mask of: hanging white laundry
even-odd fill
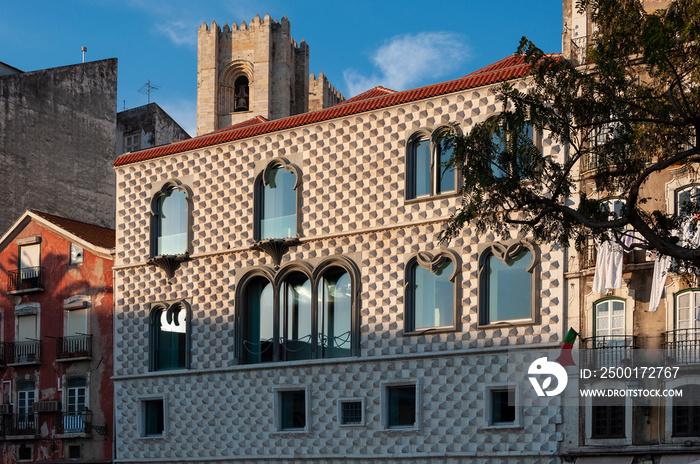
[[[602,294],[606,294],[609,290],[621,288],[622,280],[623,257],[624,257],[622,246],[611,241],[606,241],[597,247],[597,259],[593,285],[593,291]]]
[[[657,251],[654,267],[649,305],[649,312],[656,312],[661,298],[663,294],[668,273],[672,260],[670,257],[661,255]]]

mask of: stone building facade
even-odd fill
[[[259,115],[269,120],[282,118],[334,105],[343,99],[342,95],[330,85],[325,76],[309,77],[309,45],[304,41],[298,44],[292,39],[290,21],[284,16],[278,23],[267,14],[262,20],[258,15],[248,23],[225,25],[222,29],[214,22],[210,25],[202,24],[198,31],[197,136],[237,124]]]
[[[450,243],[438,243],[437,234],[461,201],[455,191],[459,178],[440,169],[441,155],[433,136],[436,129],[455,122],[463,131],[500,110],[492,86],[508,79],[525,89],[527,69],[518,57],[510,57],[458,80],[398,93],[381,88],[380,96],[274,121],[261,120],[163,147],[124,155],[117,159],[117,248],[115,264],[115,394],[117,437],[115,462],[414,462],[557,462],[563,435],[561,399],[535,396],[522,376],[527,366],[515,359],[534,359],[560,346],[565,326],[562,311],[566,265],[565,252],[555,246],[532,243],[527,237],[482,235],[468,227]],[[163,361],[162,339],[178,331],[177,356],[177,362]],[[519,292],[499,304],[489,290],[498,293],[517,281]],[[563,156],[565,152],[543,133],[540,141],[547,154]],[[178,226],[161,219],[165,211],[179,211]]]
[[[155,103],[148,104],[117,113],[116,140],[116,152],[117,156],[126,152],[137,151],[190,138],[189,134],[161,108]]]

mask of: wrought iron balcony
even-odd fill
[[[633,335],[606,335],[586,338],[581,340],[583,363],[587,365],[595,367],[610,366],[622,366],[626,363],[632,363],[634,350],[638,348],[637,337]]]
[[[57,338],[57,359],[86,358],[90,358],[92,355],[92,335],[86,334],[80,334],[72,336]]]
[[[92,422],[92,411],[86,409],[79,412],[58,412],[56,422],[57,434],[90,434]]]
[[[39,364],[41,355],[41,340],[25,340],[27,341],[15,342],[5,342],[5,359],[8,364]]]
[[[0,342],[0,366],[5,366],[7,362],[6,351],[6,346],[7,344],[3,342]]]
[[[700,364],[700,328],[688,328],[684,329],[677,329],[670,331],[664,332],[664,345],[667,358],[672,362],[680,364]]]
[[[9,271],[8,272],[8,294],[28,293],[34,291],[40,291],[44,289],[43,280],[43,276],[44,272],[42,267],[30,267]]]
[[[33,413],[19,414],[7,414],[2,416],[3,427],[5,436],[7,437],[11,436],[36,435],[36,415]]]

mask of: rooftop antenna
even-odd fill
[[[151,92],[155,91],[160,89],[160,87],[154,84],[151,84],[150,80],[148,80],[146,84],[140,89],[139,88],[139,93],[148,95],[148,102],[150,105],[151,101],[150,98]]]
[[[85,46],[81,47],[82,57],[82,63],[85,63],[85,55],[87,51],[87,47],[83,47]]]

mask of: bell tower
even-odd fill
[[[271,120],[308,112],[309,76],[309,48],[306,42],[296,43],[290,33],[290,22],[284,15],[278,23],[267,14],[261,19],[258,15],[248,23],[225,25],[221,28],[213,21],[210,27],[205,23],[198,29],[198,81],[197,104],[197,136],[260,116]]]

